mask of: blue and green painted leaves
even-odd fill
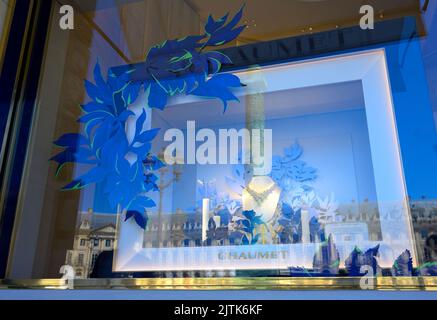
[[[316,173],[317,169],[314,168],[307,165],[307,163],[299,159],[303,155],[303,150],[301,146],[296,142],[289,147],[284,149],[284,156],[274,156],[272,160],[272,177],[275,181],[286,189],[287,180],[294,181],[299,183],[303,183],[315,180],[317,177]]]
[[[364,252],[357,247],[355,247],[351,253],[345,261],[345,267],[347,271],[349,276],[362,276],[363,274],[361,268],[363,266],[370,266],[373,270],[373,274],[376,275],[380,273],[380,268],[378,264],[377,257],[379,253],[379,243],[376,247],[371,248]]]
[[[282,203],[281,208],[281,214],[278,220],[278,230],[277,230],[279,241],[282,244],[292,243],[296,243],[300,242],[302,234],[301,215],[301,210],[299,209],[295,211],[291,206],[285,203]]]
[[[313,272],[326,276],[333,276],[338,274],[339,272],[340,261],[340,257],[337,249],[334,243],[332,235],[329,235],[327,240],[321,243],[313,258]]]
[[[148,105],[153,108],[164,109],[167,104],[168,97],[178,94],[195,95],[205,98],[218,99],[222,101],[225,111],[229,101],[238,101],[237,97],[232,93],[231,89],[241,87],[242,84],[237,76],[230,74],[218,74],[223,64],[231,64],[232,62],[229,57],[218,51],[203,51],[207,47],[223,45],[236,39],[246,26],[237,26],[241,19],[243,11],[243,6],[238,13],[226,24],[228,14],[216,21],[210,16],[205,27],[205,34],[197,36],[190,36],[180,39],[168,40],[161,44],[151,48],[147,56],[145,66],[148,80],[144,84],[145,88],[149,90]]]
[[[226,24],[229,14],[224,15],[221,19],[216,20],[210,15],[205,26],[205,32],[209,37],[204,46],[219,46],[223,44],[233,40],[240,35],[246,26],[237,26],[241,19],[243,14],[244,4],[233,18]]]
[[[406,250],[400,254],[393,264],[392,269],[392,275],[395,276],[413,276],[414,274],[413,262],[411,254],[409,250]]]
[[[228,14],[217,20],[209,16],[203,35],[191,36],[180,39],[167,41],[151,48],[146,57],[142,72],[146,78],[133,80],[132,74],[138,72],[134,67],[116,74],[111,68],[105,80],[98,62],[93,71],[94,83],[85,79],[84,86],[90,101],[81,106],[83,114],[77,121],[82,124],[81,133],[67,133],[54,142],[63,150],[50,159],[57,163],[57,175],[66,163],[79,163],[89,166],[89,170],[64,186],[62,190],[77,190],[94,183],[103,184],[104,193],[112,207],[117,207],[127,212],[126,219],[133,219],[142,229],[147,225],[147,209],[156,205],[146,194],[158,190],[157,177],[153,172],[164,166],[163,162],[151,152],[152,143],[160,129],[145,130],[144,126],[147,116],[144,108],[136,120],[134,139],[128,139],[126,131],[126,123],[130,117],[136,116],[130,107],[137,99],[142,89],[148,96],[148,106],[152,108],[165,109],[169,97],[179,94],[194,95],[205,98],[212,98],[222,100],[225,111],[229,101],[239,101],[231,90],[242,86],[239,78],[231,74],[219,74],[223,64],[231,64],[229,57],[217,51],[204,51],[206,47],[218,46],[231,42],[239,36],[245,26],[237,26],[242,18],[243,8],[228,22]]]
[[[242,212],[245,219],[241,220],[241,225],[240,230],[243,234],[241,241],[242,245],[253,245],[258,243],[261,234],[256,231],[256,228],[264,223],[261,218],[261,216],[256,215],[256,212],[252,210],[247,210]]]
[[[158,133],[160,129],[143,130],[147,115],[144,109],[136,121],[135,133],[132,141],[128,141],[126,133],[126,120],[136,114],[128,107],[137,99],[140,88],[137,84],[128,81],[128,73],[117,77],[110,72],[106,81],[102,77],[99,62],[94,69],[94,83],[85,80],[85,88],[91,101],[81,107],[85,114],[77,120],[83,125],[81,134],[73,133],[65,134],[55,141],[56,146],[65,149],[50,159],[58,164],[57,173],[68,163],[79,163],[90,165],[89,170],[63,187],[62,190],[74,190],[81,189],[93,183],[101,183],[105,194],[111,207],[116,209],[119,205],[122,210],[127,210],[126,219],[133,218],[141,228],[145,228],[147,221],[147,209],[156,205],[151,199],[146,196],[146,192],[158,190],[156,183],[157,179],[153,172],[164,165],[156,156],[151,154],[152,141]]]

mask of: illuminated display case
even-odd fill
[[[163,168],[156,195],[151,196],[158,205],[149,211],[149,219],[145,232],[133,221],[121,222],[115,265],[115,271],[210,270],[314,268],[329,275],[333,270],[323,270],[333,262],[342,267],[349,254],[357,247],[365,251],[379,246],[379,265],[388,268],[406,250],[414,257],[412,231],[388,79],[385,51],[379,50],[287,64],[234,73],[247,85],[241,90],[239,102],[231,103],[224,114],[219,103],[197,99],[180,98],[163,111],[151,111],[151,127],[162,129],[156,141],[155,149],[171,152],[178,139],[183,139],[180,163]],[[243,139],[243,129],[266,131],[260,143],[263,165],[243,164],[241,160],[233,165],[219,159],[224,153],[224,160],[230,160],[234,140],[238,141],[234,153],[253,153],[253,148],[260,148],[252,135],[251,148],[243,149],[250,141]],[[189,165],[189,139],[197,139],[192,143],[198,157]],[[316,258],[323,246],[330,246],[334,256]],[[205,164],[197,158],[207,153]],[[181,134],[173,136],[174,127]]]
[[[325,14],[310,15],[315,3],[272,1],[271,10],[278,18],[274,25],[260,1],[219,4],[213,1],[121,1],[114,4],[97,1],[74,1],[75,28],[62,31],[57,18],[60,3],[18,5],[15,10],[34,12],[35,33],[11,15],[7,22],[35,47],[18,54],[2,41],[0,51],[5,47],[4,68],[22,70],[15,81],[2,79],[5,89],[0,98],[11,106],[0,119],[2,124],[0,247],[0,286],[65,288],[66,279],[74,279],[74,288],[116,287],[217,289],[224,288],[359,288],[361,276],[375,277],[377,289],[436,288],[437,267],[437,209],[436,98],[434,20],[436,6],[409,0],[370,3],[376,8],[375,29],[363,30],[359,25],[359,0],[334,10],[325,2],[316,3]]]

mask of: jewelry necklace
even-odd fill
[[[258,205],[261,205],[271,193],[275,190],[276,186],[275,184],[272,184],[269,188],[261,192],[258,192],[252,189],[249,185],[246,187],[246,191],[248,192]]]

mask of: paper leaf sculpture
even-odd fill
[[[377,261],[376,257],[378,256],[379,250],[379,244],[373,248],[368,249],[366,252],[363,252],[358,248],[356,246],[349,256],[345,261],[345,266],[349,276],[362,276],[361,267],[364,266],[368,266],[372,267],[373,271],[373,275],[376,275],[380,273],[380,268]]]
[[[317,177],[317,169],[310,166],[304,161],[299,160],[303,153],[302,147],[296,142],[289,147],[284,149],[284,155],[280,156],[274,155],[272,161],[272,167],[271,176],[272,178],[282,190],[281,199],[290,202],[290,203],[295,200],[299,200],[312,190],[312,188],[308,183],[314,182]]]
[[[413,263],[410,251],[409,250],[405,250],[395,261],[392,268],[392,275],[395,276],[413,276],[414,271],[413,268]]]
[[[111,207],[126,211],[126,219],[133,219],[144,230],[148,222],[147,209],[155,206],[154,200],[147,196],[147,192],[159,190],[155,182],[159,179],[153,172],[165,165],[151,153],[152,142],[160,129],[143,130],[147,115],[144,107],[136,120],[134,137],[130,140],[126,133],[126,123],[129,117],[136,116],[130,107],[137,99],[142,88],[148,95],[148,107],[162,109],[166,106],[168,97],[178,94],[194,95],[206,98],[216,98],[222,100],[225,111],[229,101],[238,100],[229,89],[242,86],[238,77],[231,74],[219,74],[222,64],[231,64],[231,59],[217,51],[204,51],[206,47],[218,46],[234,40],[243,30],[245,26],[237,26],[243,14],[243,7],[227,24],[228,14],[216,21],[210,16],[205,26],[205,34],[198,36],[190,36],[180,39],[167,41],[150,49],[145,62],[145,80],[132,80],[132,76],[137,70],[130,68],[117,74],[110,69],[106,81],[103,77],[99,63],[94,67],[94,83],[85,80],[85,89],[91,101],[81,107],[84,113],[77,121],[83,125],[80,133],[66,133],[53,143],[64,150],[49,159],[58,164],[56,175],[68,162],[89,165],[89,170],[63,187],[62,190],[74,190],[81,189],[91,184],[102,183],[104,187],[104,194],[107,198]]]
[[[281,206],[281,215],[279,216],[277,230],[276,230],[279,238],[279,242],[282,244],[297,243],[301,241],[302,234],[301,215],[301,209],[294,210],[291,206],[283,202]]]
[[[232,93],[230,88],[242,87],[239,77],[232,74],[218,74],[223,64],[232,64],[230,58],[218,51],[204,51],[209,47],[219,46],[230,42],[237,38],[246,26],[238,26],[243,14],[244,5],[227,24],[228,14],[215,21],[210,15],[205,26],[205,34],[196,36],[190,36],[180,39],[166,41],[159,45],[152,47],[147,55],[145,66],[145,71],[149,80],[145,82],[145,88],[150,88],[150,93],[148,99],[149,107],[163,109],[167,104],[168,97],[178,94],[183,94],[199,96],[205,98],[214,98],[222,100],[225,111],[229,101],[238,101],[237,97]]]
[[[261,216],[257,215],[255,211],[251,210],[247,210],[242,212],[244,218],[238,221],[237,232],[242,234],[241,241],[241,245],[253,245],[257,243],[261,235],[261,234],[256,232],[256,228],[264,223],[262,221]]]
[[[437,261],[432,261],[434,262],[428,262],[420,266],[417,270],[418,275],[423,276],[437,276]]]
[[[313,258],[313,271],[320,274],[327,275],[337,275],[339,272],[340,259],[338,251],[334,243],[331,235],[327,238],[329,239],[321,244],[318,250],[315,254]]]

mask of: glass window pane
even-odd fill
[[[62,265],[71,265],[77,277],[164,277],[361,276],[366,265],[378,276],[403,275],[434,275],[437,259],[436,152],[437,130],[436,24],[437,6],[434,2],[402,1],[368,1],[375,13],[374,29],[360,26],[362,1],[250,1],[242,8],[243,1],[220,2],[211,0],[70,1],[75,18],[71,31],[60,28],[60,4],[56,2],[53,9],[21,187],[8,270],[8,279],[57,278]],[[0,0],[0,21],[9,3]]]

